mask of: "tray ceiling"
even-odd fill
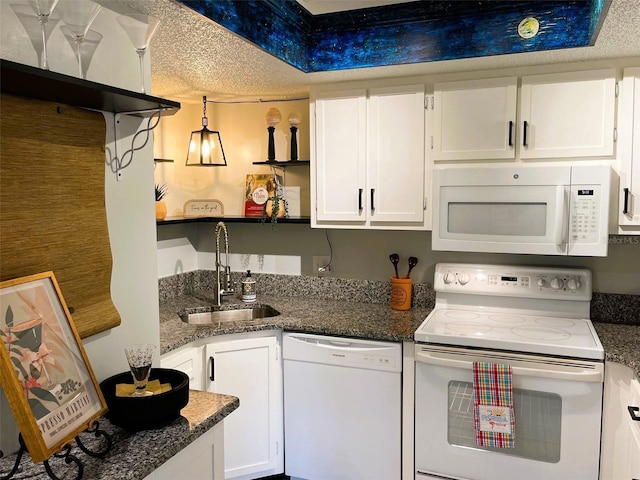
[[[305,72],[278,57],[264,46],[256,45],[224,26],[173,0],[119,0],[119,3],[160,18],[162,22],[151,44],[153,94],[188,103],[200,103],[202,95],[219,100],[231,100],[288,98],[307,95],[310,85],[330,82],[507,68],[555,63],[630,57],[640,57],[640,44],[637,40],[636,14],[640,5],[639,0],[612,0],[599,31],[592,27],[593,46],[566,48],[560,46],[544,51],[490,53],[479,56],[448,57],[440,60],[410,61],[391,65],[377,64],[348,66],[334,70]],[[309,3],[326,5],[336,2],[317,0],[300,0],[293,8]],[[371,13],[381,8],[402,9],[402,5],[372,8]],[[241,2],[217,1],[212,3],[233,5]],[[448,2],[453,8],[468,2]],[[331,18],[332,14],[315,16],[308,14],[315,18]],[[346,13],[342,13],[333,19],[347,19]],[[489,1],[476,3],[506,3]],[[269,27],[269,23],[262,19],[263,24]],[[254,19],[254,24],[259,25],[260,21]],[[562,2],[574,4],[586,2]],[[353,5],[360,2],[346,2]],[[535,5],[541,2],[527,2]],[[419,4],[432,2],[413,2]],[[262,2],[275,4],[279,2]],[[546,4],[559,2],[542,2]]]

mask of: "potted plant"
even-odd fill
[[[166,216],[167,212],[167,208],[165,203],[163,199],[166,195],[168,191],[166,184],[155,184],[155,202],[156,216],[156,220],[163,220]]]
[[[261,217],[261,222],[264,224],[267,218],[271,218],[271,224],[274,229],[277,224],[278,218],[288,218],[288,205],[284,194],[284,190],[275,176],[275,188],[267,190],[269,195],[264,205]]]

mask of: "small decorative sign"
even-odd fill
[[[183,216],[186,218],[209,217],[220,217],[224,215],[224,209],[223,204],[220,200],[214,199],[209,199],[199,200],[196,199],[192,200],[188,200],[183,207]]]

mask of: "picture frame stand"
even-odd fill
[[[111,436],[105,431],[99,428],[99,422],[95,421],[93,425],[88,428],[83,432],[75,437],[75,441],[79,449],[87,455],[96,458],[101,458],[107,455],[111,449],[113,444]],[[77,469],[77,475],[74,480],[80,480],[83,476],[84,466],[81,460],[76,456],[71,453],[72,447],[68,442],[59,452],[53,454],[53,457],[63,459],[66,464],[74,463]],[[16,454],[16,459],[12,470],[5,476],[1,476],[0,480],[10,480],[18,471],[23,455],[28,450],[21,434],[18,436],[20,448]],[[86,433],[91,434],[97,438],[102,438],[98,450],[90,450],[81,440],[79,436]],[[42,462],[45,470],[49,477],[53,480],[60,480],[53,471],[48,459]],[[0,451],[0,458],[4,457],[2,451]]]

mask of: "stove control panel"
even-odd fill
[[[491,265],[442,263],[436,265],[434,281],[434,287],[437,292],[461,293],[470,294],[504,296],[509,296],[574,300],[591,300],[591,272],[586,269]]]

